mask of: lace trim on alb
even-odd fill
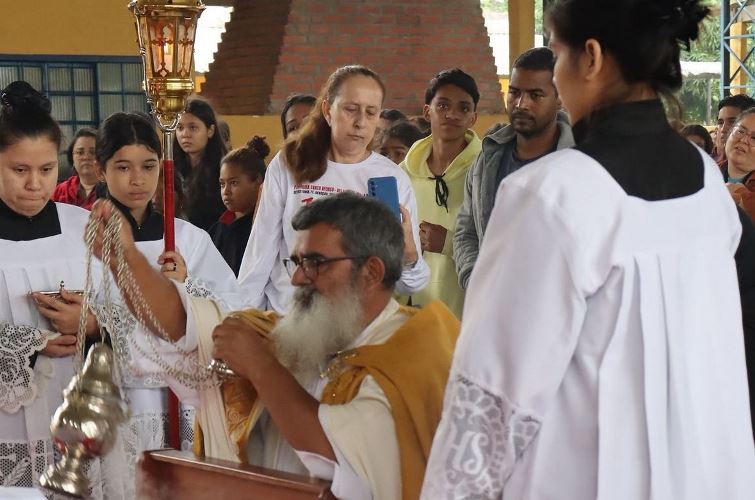
[[[44,472],[46,468],[53,460],[53,448],[51,440],[35,440],[31,442],[9,441],[0,441],[0,486],[7,487],[22,487],[29,488],[38,486],[40,477]]]
[[[422,498],[427,499],[500,499],[503,493],[503,487],[527,448],[540,429],[541,423],[537,418],[503,398],[494,394],[461,375],[449,382],[442,419],[438,428],[426,474]]]
[[[2,324],[0,331],[0,410],[12,413],[18,411],[20,407],[29,405],[36,399],[37,389],[29,359],[33,354],[43,349],[47,343],[47,338],[43,331],[29,326],[22,325]]]
[[[133,334],[139,324],[136,319],[124,305],[112,305],[113,315],[110,327],[112,344],[116,355],[123,383],[128,387],[145,388],[161,388],[167,385],[161,372],[137,370],[133,362],[132,351],[129,345],[133,340]],[[187,293],[195,297],[220,301],[219,297],[207,287],[202,279],[187,277],[185,284]],[[92,308],[100,324],[104,324],[106,313],[103,303],[98,303]]]

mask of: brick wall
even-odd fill
[[[317,93],[331,72],[339,66],[356,63],[368,65],[379,73],[387,85],[386,107],[397,108],[411,114],[418,113],[422,107],[425,87],[432,76],[444,68],[459,67],[476,78],[481,94],[480,113],[498,113],[502,111],[500,87],[479,0],[240,0],[236,0],[233,14],[201,92],[212,100],[222,114],[260,114],[277,113],[288,95],[295,92]]]

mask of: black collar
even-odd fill
[[[159,240],[163,238],[163,219],[162,215],[153,210],[152,202],[149,202],[146,209],[144,220],[140,226],[132,215],[130,209],[111,196],[108,198],[120,211],[131,227],[134,238],[134,241],[138,242]]]
[[[619,104],[600,109],[594,112],[574,125],[573,130],[576,143],[579,144],[590,139],[595,139],[605,136],[632,136],[655,135],[671,130],[661,99],[648,100]]]
[[[40,212],[33,216],[29,217],[20,214],[14,211],[0,199],[0,239],[15,241],[29,241],[61,234],[61,228],[56,205],[53,201],[49,201]]]

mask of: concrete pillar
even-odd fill
[[[509,69],[520,54],[534,46],[535,24],[535,0],[509,0],[509,24],[510,28],[509,51]]]

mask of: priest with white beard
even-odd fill
[[[432,439],[440,417],[443,395],[460,323],[441,302],[433,302],[420,310],[401,306],[391,297],[402,270],[404,232],[392,212],[380,202],[351,193],[341,193],[304,206],[292,221],[298,240],[293,253],[286,263],[296,290],[288,315],[280,319],[275,313],[250,310],[227,314],[218,303],[188,295],[182,286],[153,271],[135,247],[127,229],[121,235],[125,258],[144,297],[172,343],[145,334],[136,340],[146,349],[157,349],[162,359],[172,366],[187,350],[197,355],[199,367],[215,358],[224,360],[239,377],[226,381],[221,387],[197,390],[166,374],[167,381],[183,402],[197,406],[196,454],[313,476],[332,481],[332,494],[341,499],[409,499],[418,497]],[[110,206],[103,202],[94,208],[91,216],[106,220],[114,215]],[[136,367],[149,372],[160,368],[155,363],[142,358]]]

